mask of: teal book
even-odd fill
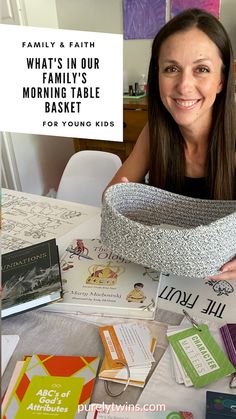
[[[208,391],[206,393],[206,419],[231,419],[236,417],[236,394],[231,394],[218,392]]]

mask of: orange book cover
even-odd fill
[[[39,412],[42,412],[44,419],[54,417],[56,412],[58,418],[62,417],[66,419],[76,418],[78,414],[78,405],[85,404],[89,402],[93,389],[97,372],[99,361],[98,357],[44,355],[33,355],[32,357],[28,357],[16,383],[3,414],[3,419],[31,418],[33,414],[39,417]]]

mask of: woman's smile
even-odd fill
[[[185,110],[190,110],[194,108],[201,100],[202,99],[180,99],[174,98],[173,100],[178,106],[179,107]]]

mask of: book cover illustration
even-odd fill
[[[61,279],[58,253],[55,238],[47,241],[8,253],[2,255],[2,285],[3,289],[2,296],[2,317],[22,311],[41,304],[61,298]]]
[[[67,247],[66,251],[61,260],[61,268],[63,287],[63,301],[57,303],[47,307],[46,309],[57,311],[76,311],[81,312],[112,315],[116,314],[119,316],[130,316],[144,318],[153,318],[155,313],[158,283],[159,276],[156,271],[125,260],[117,256],[103,245],[99,239],[76,239]]]
[[[236,280],[227,281],[225,280],[221,280],[215,281],[208,278],[200,278],[182,277],[171,274],[167,274],[161,273],[158,294],[158,308],[173,311],[179,313],[184,309],[188,311],[190,315],[197,315],[201,318],[212,320],[222,323],[222,321],[230,322],[234,322],[236,318],[236,307],[235,303],[236,293]]]
[[[206,419],[220,419],[224,418],[226,419],[235,418],[236,416],[236,394],[231,394],[213,391],[207,391],[206,394]]]
[[[33,417],[45,417],[43,418],[62,417],[68,419],[74,419],[78,417],[78,405],[83,404],[88,404],[92,393],[99,362],[99,357],[67,356],[41,355],[34,355],[31,357],[27,357],[25,363],[24,367],[21,372],[3,414],[3,419],[29,419]]]

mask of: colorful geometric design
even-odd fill
[[[184,10],[190,8],[198,8],[203,9],[214,15],[219,18],[220,14],[220,0],[171,0],[171,17],[175,16]]]
[[[27,357],[24,367],[17,381],[16,385],[10,398],[4,413],[3,419],[14,419],[17,412],[33,377],[38,376],[65,377],[83,378],[84,382],[82,390],[77,404],[87,404],[89,401],[93,390],[99,362],[99,357],[66,356],[46,355],[34,355],[31,357]],[[77,418],[78,414],[74,416]]]

